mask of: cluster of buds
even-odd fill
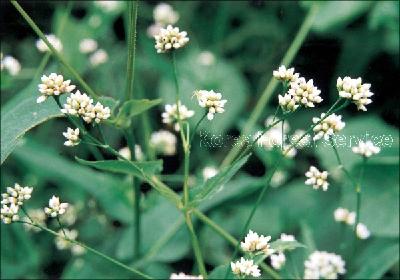
[[[68,127],[66,132],[63,132],[63,136],[68,140],[64,142],[64,145],[69,147],[78,145],[80,141],[79,135],[80,131],[79,128],[76,128],[75,130],[69,127]]]
[[[70,241],[70,240],[74,240],[75,241],[78,236],[78,232],[74,230],[65,229],[58,231],[58,235],[55,240],[55,244],[58,250],[71,250],[72,254],[75,255],[81,255],[86,252],[85,248],[77,244]]]
[[[159,34],[154,36],[156,42],[155,47],[157,49],[157,53],[164,53],[168,51],[181,48],[185,46],[189,40],[187,36],[187,32],[185,31],[180,32],[178,27],[173,27],[170,25],[168,25],[167,28],[161,28]]]
[[[340,131],[345,127],[345,123],[342,120],[342,116],[340,115],[332,114],[326,117],[326,113],[322,113],[320,118],[314,117],[312,120],[312,122],[317,125],[313,128],[313,130],[315,134],[313,138],[314,141],[324,138],[325,140],[329,140],[329,138],[335,134]]]
[[[353,79],[347,76],[342,79],[340,76],[337,80],[337,88],[340,97],[348,99],[352,101],[357,106],[358,110],[367,111],[366,106],[373,102],[370,98],[373,94],[370,90],[371,84],[366,83],[362,84],[362,78]]]
[[[19,61],[17,59],[10,55],[7,55],[3,57],[3,55],[4,54],[0,53],[1,59],[0,58],[1,71],[3,71],[3,69],[7,70],[10,75],[12,76],[16,76],[21,70],[21,65]]]
[[[154,23],[148,27],[147,32],[150,37],[153,37],[159,33],[160,29],[168,25],[172,25],[176,23],[177,22],[179,18],[179,13],[174,10],[172,6],[166,3],[159,3],[153,10],[153,15]]]
[[[51,199],[49,201],[49,207],[45,207],[44,210],[47,215],[54,218],[65,213],[69,205],[68,203],[60,203],[60,198],[53,195]]]
[[[193,280],[199,280],[203,279],[202,275],[195,276],[193,275],[189,275],[182,272],[178,273],[173,273],[171,274],[169,279],[174,280],[188,280],[186,279]]]
[[[64,81],[64,77],[55,73],[52,73],[48,76],[44,75],[40,78],[42,83],[38,85],[39,91],[41,94],[37,99],[37,103],[41,103],[45,101],[49,96],[58,96],[64,93],[69,93],[73,90],[74,90],[76,86],[74,85],[70,85],[71,81],[69,80]]]
[[[212,120],[213,119],[215,114],[218,113],[222,113],[225,111],[224,107],[227,100],[222,99],[222,95],[221,93],[217,93],[212,90],[211,91],[203,90],[198,90],[194,92],[194,95],[198,98],[198,103],[200,107],[207,108],[208,110],[207,116],[208,120]]]
[[[345,267],[345,263],[341,256],[335,254],[322,251],[314,251],[305,262],[304,279],[337,279],[339,274],[343,274],[346,272]]]
[[[246,237],[245,238],[244,242],[241,242],[241,247],[244,252],[255,252],[260,251],[264,253],[265,255],[269,255],[274,252],[270,247],[269,241],[271,240],[271,236],[267,236],[259,235],[251,230],[250,230]]]
[[[327,191],[329,184],[327,181],[328,173],[327,171],[319,171],[315,166],[311,166],[309,170],[304,174],[308,178],[305,182],[306,185],[312,185],[313,189],[317,189],[322,188],[323,191]]]
[[[253,260],[249,260],[242,257],[240,260],[241,261],[231,262],[231,269],[234,274],[239,276],[243,278],[244,277],[249,276],[256,277],[260,277],[261,275],[260,270]]]
[[[63,47],[62,43],[61,43],[60,39],[53,34],[48,34],[50,35],[45,35],[46,38],[52,46],[53,46],[55,50],[59,52],[62,51]],[[38,39],[36,42],[36,46],[39,51],[41,52],[45,52],[50,51],[50,50],[47,45],[42,39]]]
[[[380,148],[376,146],[370,141],[365,141],[367,142],[360,141],[358,146],[353,147],[352,149],[353,153],[358,154],[366,158],[371,156],[380,152]]]
[[[348,209],[339,207],[334,212],[334,217],[335,221],[345,223],[349,225],[354,225],[356,218],[356,213],[353,211],[349,211]]]
[[[176,131],[180,131],[179,121],[183,121],[190,118],[194,115],[194,111],[190,110],[184,105],[183,106],[179,100],[178,103],[178,107],[177,104],[170,105],[170,104],[165,105],[165,112],[162,113],[162,122],[166,124],[174,125],[175,132]]]
[[[31,187],[21,187],[19,184],[15,183],[14,187],[7,187],[6,193],[2,193],[1,208],[1,219],[6,225],[19,220],[19,214],[18,216],[19,207],[23,206],[24,201],[30,199],[33,188]]]
[[[176,146],[177,140],[175,135],[170,132],[166,130],[159,130],[159,131],[152,133],[150,139],[150,145],[154,148],[156,152],[161,154],[170,156],[175,154],[176,152]]]

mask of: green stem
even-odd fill
[[[304,41],[310,30],[314,21],[316,14],[318,10],[318,4],[314,4],[310,9],[305,19],[285,55],[280,64],[283,65],[290,65]],[[278,81],[272,77],[271,77],[270,81],[257,102],[256,105],[244,127],[242,135],[246,135],[252,130],[258,119],[261,115],[278,84]],[[228,154],[223,161],[222,166],[226,166],[230,164],[235,158],[239,152],[239,149],[236,145]]]
[[[34,31],[44,42],[45,43],[52,53],[63,65],[79,83],[84,89],[87,93],[94,97],[98,98],[98,96],[94,91],[82,78],[79,74],[66,60],[49,42],[44,34],[31,18],[19,4],[17,1],[11,0],[11,3],[17,10],[29,25]]]
[[[355,181],[349,172],[344,166],[342,162],[336,146],[331,136],[330,138],[330,142],[335,154],[335,156],[339,165],[339,168],[342,169],[345,174],[352,183],[355,184]]]
[[[192,133],[192,136],[190,138],[189,144],[191,147],[191,144],[194,138],[198,128],[200,124],[205,118],[207,115],[207,111],[202,117],[196,124]]]
[[[137,23],[138,5],[139,1],[128,1],[127,6],[128,4],[128,11],[129,25],[128,37],[127,41],[128,45],[127,73],[126,87],[125,100],[131,99],[133,95],[134,75],[134,70],[136,50],[136,35],[137,33],[136,29]]]
[[[360,171],[359,177],[357,183],[355,187],[356,195],[356,221],[354,227],[355,243],[354,247],[356,247],[357,236],[356,232],[357,226],[360,220],[361,204],[362,188],[361,186],[367,159],[366,157],[363,157],[363,159]]]
[[[60,228],[62,231],[65,238],[68,238],[66,234],[63,226],[62,225],[60,220],[58,216],[57,215],[56,219],[60,227]]]
[[[190,157],[190,151],[189,147],[184,147],[184,179],[183,190],[184,194],[183,205],[186,206],[189,204],[189,186],[188,181],[189,183],[189,167],[190,161],[189,163]]]
[[[194,252],[196,260],[199,270],[200,273],[203,277],[203,279],[207,279],[207,274],[205,266],[200,247],[198,239],[194,230],[193,226],[189,212],[185,212],[185,219],[191,238],[192,245]]]
[[[284,142],[285,138],[284,129],[284,125],[285,119],[282,119],[281,128],[282,139],[281,140],[281,151],[285,150],[284,149]]]

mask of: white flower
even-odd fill
[[[300,106],[292,95],[288,93],[284,94],[286,95],[278,95],[279,104],[284,111],[287,112],[294,112]]]
[[[89,61],[92,66],[95,67],[108,61],[108,56],[107,52],[103,49],[99,49],[93,53],[89,58]]]
[[[108,0],[96,0],[98,1],[94,1],[94,4],[101,9],[106,12],[113,12],[117,10],[120,7],[121,3],[120,1]]]
[[[322,251],[314,251],[304,263],[305,267],[304,276],[305,279],[337,279],[339,274],[343,274],[346,272],[345,267],[345,263],[341,256],[335,254]]]
[[[17,183],[15,183],[14,188],[12,187],[7,187],[7,192],[2,194],[2,199],[1,203],[2,205],[9,204],[14,204],[18,206],[19,206],[23,205],[24,201],[30,199],[33,189],[32,187],[25,186],[27,187],[22,187]]]
[[[224,107],[227,100],[222,100],[222,95],[221,93],[217,93],[212,90],[211,91],[203,90],[198,90],[194,92],[194,94],[198,100],[199,106],[203,107],[208,109],[207,119],[211,120],[214,118],[214,114],[217,113],[221,113],[225,112]]]
[[[348,99],[353,101],[357,106],[358,110],[367,111],[365,106],[373,102],[370,98],[374,94],[370,90],[371,84],[365,83],[367,84],[362,84],[362,78],[353,79],[349,77],[344,77],[343,79],[339,77],[337,80],[337,87],[340,97]]]
[[[349,225],[353,225],[355,222],[356,217],[356,213],[355,212],[351,212],[347,209],[339,207],[334,212],[334,217],[335,221],[339,222],[343,222]]]
[[[86,39],[82,39],[79,44],[79,51],[84,54],[93,52],[97,49],[98,45],[97,41],[93,39],[89,38],[84,38]]]
[[[4,224],[9,224],[13,222],[15,222],[19,220],[19,216],[18,214],[19,208],[18,206],[14,204],[10,204],[9,206],[5,204],[3,204],[1,210],[1,219]]]
[[[96,103],[96,105],[93,105],[93,100],[89,96],[84,93],[82,94],[78,89],[75,94],[73,92],[67,99],[67,103],[63,105],[64,108],[60,110],[65,114],[68,114],[82,117],[85,122],[90,123],[94,120],[98,124],[100,121],[108,119],[111,115],[110,107],[105,107],[99,102]]]
[[[157,49],[157,53],[164,53],[170,50],[177,49],[178,49],[186,45],[189,40],[187,36],[187,32],[185,31],[179,32],[179,28],[177,27],[173,27],[170,25],[168,25],[167,28],[161,28],[159,34],[154,36],[156,42],[155,47]]]
[[[36,223],[40,225],[45,226],[46,215],[45,214],[42,209],[28,209],[27,212],[30,218]],[[35,226],[29,225],[31,224],[24,223],[23,225],[26,230],[28,231],[33,230],[31,231],[37,232],[41,231],[41,229]],[[30,220],[27,216],[22,219],[26,222],[30,222]]]
[[[294,68],[285,69],[287,68],[283,65],[281,65],[278,69],[273,71],[273,75],[276,79],[281,81],[292,82],[296,81],[299,77],[299,75],[298,73],[294,73]]]
[[[279,270],[283,267],[286,261],[286,259],[285,255],[281,252],[280,252],[276,254],[272,254],[270,257],[271,261],[271,265],[274,269]]]
[[[154,8],[153,13],[153,17],[155,22],[160,24],[164,26],[170,24],[174,24],[178,21],[179,17],[179,14],[175,11],[173,9],[169,4],[165,3],[160,3]]]
[[[69,93],[73,90],[74,90],[76,86],[74,85],[70,85],[71,81],[69,80],[64,81],[64,77],[55,73],[52,73],[48,76],[44,75],[40,78],[42,83],[38,85],[38,87],[39,91],[42,95],[37,98],[37,103],[39,103],[43,102],[50,96],[58,96],[64,93]]]
[[[176,146],[177,140],[175,135],[168,131],[164,130],[160,130],[152,133],[150,139],[150,144],[156,151],[158,153],[166,155],[174,155],[176,152]]]
[[[356,229],[356,234],[359,239],[368,239],[370,236],[370,232],[366,226],[367,225],[361,224],[363,223],[358,223]]]
[[[1,70],[5,69],[6,70],[8,71],[10,75],[15,76],[19,73],[21,69],[21,65],[18,60],[13,57],[8,55],[3,58],[2,53],[1,56]]]
[[[326,114],[322,113],[320,118],[314,117],[312,120],[314,124],[318,124],[314,127],[313,131],[315,132],[315,136],[313,138],[314,141],[324,138],[325,140],[329,140],[330,137],[341,130],[345,127],[345,123],[341,120],[342,116],[340,115],[332,114],[325,118]],[[323,119],[322,121],[320,120]]]
[[[380,148],[376,146],[370,141],[365,141],[367,142],[360,141],[358,146],[352,148],[353,153],[358,154],[364,157],[369,157],[380,152]]]
[[[288,91],[288,95],[289,93],[294,99],[297,104],[301,104],[305,106],[306,107],[315,107],[314,103],[319,103],[323,100],[320,96],[321,91],[313,84],[313,80],[311,79],[306,82],[306,80],[302,77],[290,83],[290,87]]]
[[[144,159],[144,155],[140,145],[136,144],[135,143],[134,150],[135,156],[135,160],[140,161]],[[129,160],[131,160],[131,153],[129,147],[123,147],[118,151],[120,155]]]
[[[69,205],[68,203],[60,203],[59,197],[57,197],[53,195],[51,199],[49,201],[49,207],[45,207],[44,210],[47,215],[54,218],[65,213]]]
[[[316,167],[312,166],[311,166],[309,170],[304,175],[308,178],[305,182],[306,185],[312,185],[313,189],[317,189],[322,188],[324,192],[328,189],[329,183],[327,182],[328,172],[326,171],[320,172]]]
[[[311,136],[308,134],[307,134],[302,138],[301,138],[306,132],[306,131],[299,129],[293,133],[291,141],[293,144],[299,141],[295,146],[299,149],[307,147],[311,142]]]
[[[280,237],[281,242],[282,241],[287,241],[285,242],[292,241],[296,241],[295,237],[293,235],[289,235],[284,233],[282,233]]]
[[[68,127],[66,132],[63,132],[63,136],[68,140],[64,142],[65,147],[66,146],[75,146],[79,144],[80,142],[79,134],[80,132],[79,128],[76,128],[75,130],[69,127]]]
[[[239,275],[240,277],[249,276],[256,277],[260,277],[261,275],[258,265],[254,264],[254,260],[247,260],[242,257],[240,260],[241,261],[231,262],[231,267],[232,271],[235,275]]]
[[[177,274],[175,273],[173,273],[171,274],[169,279],[179,280],[182,279],[182,280],[189,279],[194,279],[192,280],[198,279],[202,279],[204,278],[200,275],[196,276],[190,275],[188,275],[182,272],[181,272]]]
[[[217,175],[218,173],[218,169],[216,169],[216,168],[212,166],[208,166],[204,168],[202,172],[202,177],[203,175],[204,180],[207,180]]]
[[[209,51],[204,51],[200,53],[197,58],[197,61],[200,65],[207,66],[213,65],[215,62],[215,57],[213,53]]]
[[[50,35],[45,35],[50,44],[55,48],[57,52],[58,52],[62,51],[63,47],[63,46],[59,38],[52,34],[48,34]],[[48,47],[45,42],[41,39],[38,39],[36,42],[36,46],[39,51],[42,52],[50,51]]]
[[[270,247],[269,241],[271,240],[271,236],[267,236],[259,235],[251,230],[249,230],[249,232],[245,238],[244,242],[241,242],[241,247],[244,252],[248,252],[261,251],[265,253],[267,255],[271,254],[273,251]]]
[[[66,237],[71,240],[75,240],[78,236],[78,232],[75,230],[63,229],[65,230],[60,230],[58,231],[58,235],[55,239],[55,244],[58,250],[65,250],[70,249],[73,255],[81,255],[86,252],[85,248],[84,248],[77,244],[73,243],[65,238],[66,235]],[[64,232],[65,233],[65,237],[64,234]]]
[[[175,131],[180,131],[179,123],[179,119],[182,121],[192,117],[194,115],[194,111],[190,110],[184,105],[183,106],[179,100],[178,103],[178,107],[177,104],[171,104],[173,105],[167,104],[165,106],[165,112],[162,113],[162,122],[166,124],[170,124],[175,126],[174,127]],[[178,114],[178,110],[179,108],[179,112]]]

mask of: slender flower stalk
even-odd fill
[[[359,224],[360,218],[361,204],[362,188],[361,186],[367,159],[368,158],[364,157],[363,158],[360,171],[359,176],[357,183],[355,187],[356,197],[356,221],[354,227],[354,234],[355,238],[354,245],[354,251],[356,250],[357,234],[357,225]]]

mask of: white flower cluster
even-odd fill
[[[370,141],[365,141],[367,142],[360,141],[358,146],[353,147],[352,149],[353,153],[358,154],[364,157],[369,157],[380,152],[380,148],[376,146]]]
[[[205,181],[206,180],[207,180],[217,175],[218,173],[218,169],[214,168],[216,167],[210,166],[206,166],[202,171],[202,175]]]
[[[359,239],[368,239],[370,236],[370,232],[365,224],[361,223],[358,223],[356,227],[356,234]]]
[[[97,41],[91,38],[85,38],[81,40],[79,44],[79,51],[84,54],[90,53],[95,51],[97,49],[98,45]]]
[[[8,204],[3,204],[1,210],[1,219],[4,224],[9,224],[13,222],[15,222],[19,220],[19,216],[18,214],[19,208],[17,205],[13,204],[7,205]]]
[[[11,76],[15,76],[19,73],[21,69],[21,65],[18,60],[13,57],[14,56],[7,55],[3,57],[3,55],[1,52],[1,59],[0,63],[1,67],[1,71],[3,71],[3,69],[7,70],[8,72]]]
[[[325,113],[322,113],[320,118],[314,117],[312,120],[314,124],[318,124],[314,127],[313,132],[314,130],[315,134],[313,138],[314,141],[324,138],[325,140],[329,140],[330,137],[341,130],[345,127],[345,123],[342,121],[342,117],[341,115],[331,114],[327,118]]]
[[[177,104],[166,104],[165,107],[165,112],[162,113],[162,122],[166,124],[169,124],[174,126],[175,131],[180,131],[179,120],[183,121],[187,119],[192,117],[194,115],[194,111],[190,110],[184,105],[179,101],[178,102],[178,107]]]
[[[53,195],[51,199],[49,201],[49,207],[45,207],[44,210],[45,213],[49,216],[54,218],[65,213],[69,205],[68,203],[60,203],[60,198]]]
[[[65,147],[66,146],[75,146],[79,144],[80,142],[79,134],[80,132],[79,128],[76,128],[75,130],[69,127],[68,127],[66,132],[63,132],[63,136],[68,140],[64,142]]]
[[[323,191],[327,191],[329,184],[327,181],[328,173],[327,171],[322,171],[324,172],[319,171],[315,166],[310,166],[310,169],[304,175],[308,178],[305,182],[306,185],[312,185],[314,189],[318,189],[322,187]]]
[[[59,52],[62,51],[63,47],[63,46],[59,38],[52,34],[48,34],[50,35],[45,35],[50,44]],[[50,50],[46,44],[42,39],[38,39],[36,42],[36,46],[39,51],[41,52],[45,52],[50,51]]]
[[[140,161],[144,160],[144,155],[142,149],[140,145],[135,144],[134,149],[135,159],[136,161]],[[129,148],[130,147],[123,147],[118,151],[120,155],[124,157],[129,160],[131,160],[131,152]]]
[[[69,93],[73,90],[74,90],[76,86],[75,85],[71,85],[71,80],[68,80],[64,81],[64,77],[55,73],[51,73],[49,76],[43,75],[41,78],[41,83],[38,85],[39,91],[41,94],[37,99],[37,103],[41,103],[45,101],[49,96],[58,96],[64,93]]]
[[[185,31],[180,32],[178,27],[173,27],[170,25],[168,25],[167,28],[161,28],[159,34],[154,36],[156,42],[155,47],[157,49],[157,53],[164,53],[170,50],[177,49],[178,49],[186,45],[189,40],[187,36],[187,32]]]
[[[217,93],[212,90],[211,91],[203,90],[198,90],[194,92],[194,94],[198,100],[199,106],[208,109],[208,113],[207,116],[208,120],[212,120],[214,118],[214,114],[218,113],[222,113],[225,111],[224,108],[225,104],[228,100],[222,99],[222,95],[221,93]]]
[[[107,52],[103,49],[99,49],[93,53],[89,58],[89,61],[92,66],[95,67],[101,64],[103,64],[108,61],[108,56]]]
[[[196,276],[186,274],[182,272],[179,273],[173,273],[171,274],[169,279],[179,280],[183,280],[187,279],[192,280],[190,279],[197,280],[195,279],[200,280],[204,278],[200,275]]]
[[[7,192],[2,194],[2,199],[1,203],[2,205],[9,204],[14,204],[19,206],[23,205],[24,201],[30,199],[33,189],[32,187],[25,186],[27,187],[22,187],[17,183],[15,183],[14,187],[7,187]]]
[[[304,276],[305,279],[337,279],[339,274],[343,274],[346,272],[345,267],[345,263],[341,256],[323,251],[314,251],[304,263],[305,267]]]
[[[356,213],[353,211],[349,211],[348,209],[339,207],[334,212],[334,218],[336,222],[341,222],[345,223],[349,225],[354,225],[356,218]]]
[[[274,254],[270,255],[271,265],[274,269],[279,270],[284,266],[286,262],[286,258],[284,253],[281,251],[276,252],[278,253],[272,253]],[[295,237],[293,235],[289,235],[284,233],[282,233],[279,240],[287,242],[296,241]]]
[[[82,93],[77,89],[76,93],[72,93],[67,99],[67,103],[64,105],[64,109],[60,109],[64,114],[68,114],[76,116],[80,116],[85,122],[90,123],[94,120],[96,123],[100,123],[102,120],[106,120],[111,116],[111,112],[109,107],[104,107],[99,101],[93,106],[93,101],[86,93],[80,94]]]
[[[269,241],[271,240],[271,236],[267,236],[259,235],[251,230],[250,230],[246,237],[245,238],[244,242],[241,242],[241,247],[244,252],[253,252],[260,251],[264,253],[266,254],[264,255],[269,255],[274,252],[270,247]]]
[[[282,65],[278,68],[278,70],[273,70],[273,76],[278,80],[286,82],[295,82],[299,77],[299,73],[294,73],[294,68],[290,68],[286,69],[286,66]]]
[[[372,100],[369,98],[374,95],[370,90],[371,84],[366,83],[362,84],[362,78],[353,79],[347,76],[342,79],[340,76],[337,80],[337,87],[340,97],[348,99],[353,101],[353,103],[357,106],[358,110],[367,111],[365,104],[366,105],[372,103]]]
[[[150,37],[153,37],[159,33],[160,29],[168,25],[172,25],[176,23],[179,19],[179,15],[169,4],[165,3],[160,3],[154,8],[153,13],[154,23],[150,26],[148,27],[147,32]]]
[[[260,277],[261,275],[258,265],[254,264],[254,260],[248,260],[241,257],[240,261],[232,262],[231,263],[231,267],[232,271],[235,275],[239,275],[241,277],[251,276],[254,277]]]
[[[75,240],[78,236],[78,231],[66,229],[58,231],[58,235],[55,239],[55,244],[58,250],[67,250],[67,249],[71,250],[72,254],[75,255],[81,255],[85,253],[85,248],[66,239],[65,239],[65,235],[66,237],[71,240]]]
[[[152,133],[150,139],[150,145],[154,148],[156,152],[165,155],[174,155],[176,152],[176,146],[177,140],[175,135],[170,132],[166,130],[160,130]]]

